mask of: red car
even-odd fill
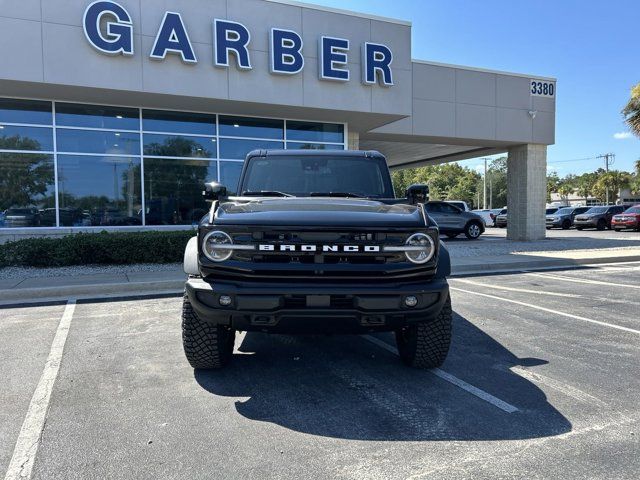
[[[613,216],[611,223],[612,228],[616,231],[620,231],[623,229],[634,229],[640,232],[640,205],[636,205],[627,209],[627,210],[620,214]]]

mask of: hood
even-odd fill
[[[215,225],[304,226],[346,227],[419,228],[425,225],[421,210],[416,206],[400,204],[390,205],[377,201],[361,199],[352,199],[317,197],[310,198],[295,198],[260,199],[244,202],[235,201],[222,203],[216,212]]]

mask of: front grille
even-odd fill
[[[371,232],[326,231],[271,231],[267,233],[247,231],[237,233],[229,232],[235,245],[256,245],[256,250],[235,250],[231,259],[220,264],[203,265],[203,270],[206,275],[214,280],[233,282],[288,282],[303,281],[311,279],[315,282],[347,283],[357,281],[363,283],[374,283],[380,281],[417,281],[434,272],[436,257],[424,266],[410,263],[403,252],[384,252],[383,246],[403,246],[408,238],[419,229],[409,231]],[[273,251],[258,251],[260,245],[274,245]],[[295,246],[296,251],[279,251],[282,245]],[[358,252],[343,252],[345,246],[354,246],[359,248]],[[318,250],[309,252],[301,251],[302,246],[316,246]],[[325,251],[321,248],[328,245],[337,247],[339,251]],[[378,251],[365,251],[365,247],[380,247]],[[438,246],[437,235],[434,229],[434,243]]]

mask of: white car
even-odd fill
[[[475,213],[481,217],[482,217],[486,227],[493,227],[494,225],[494,220],[492,216],[491,215],[492,210],[486,209],[477,209],[479,210],[474,210],[471,212]]]

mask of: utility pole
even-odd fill
[[[489,209],[493,209],[493,205],[492,203],[493,197],[492,178],[490,178],[489,187]]]
[[[484,168],[483,189],[483,209],[487,210],[487,158],[484,158]]]
[[[602,159],[604,159],[605,165],[605,172],[608,173],[609,171],[609,167],[615,163],[615,154],[611,153],[606,153],[608,154],[601,155],[595,158]],[[606,204],[609,205],[609,190],[607,185],[606,190]]]

